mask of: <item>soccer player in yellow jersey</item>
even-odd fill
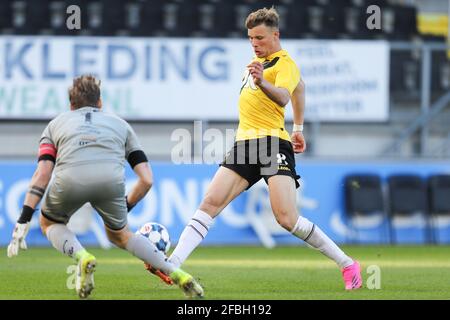
[[[268,183],[271,206],[277,222],[284,228],[337,263],[342,271],[346,289],[350,290],[362,287],[362,281],[359,263],[349,257],[313,223],[298,214],[296,207],[296,190],[298,186],[294,154],[304,151],[306,146],[303,136],[304,84],[300,77],[299,69],[286,51],[281,48],[278,26],[279,16],[274,8],[268,9],[264,8],[251,13],[246,20],[248,36],[256,57],[247,67],[243,80],[239,101],[239,126],[234,146],[215,175],[198,209],[182,233],[177,246],[169,258],[176,266],[180,266],[205,237],[216,216],[234,199],[262,178]],[[284,108],[292,98],[294,125],[291,138],[284,126]]]

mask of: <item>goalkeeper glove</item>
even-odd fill
[[[27,248],[25,239],[27,234],[29,230],[30,224],[31,219],[35,210],[27,205],[23,205],[22,212],[14,228],[11,241],[7,248],[7,256],[10,258],[18,255],[19,249],[26,250]]]
[[[11,241],[7,249],[7,256],[10,258],[14,256],[17,256],[19,252],[19,249],[26,250],[27,248],[25,238],[29,230],[29,226],[30,224],[31,223],[28,222],[24,223],[16,223],[15,227],[13,232]]]

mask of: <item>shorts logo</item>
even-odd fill
[[[286,160],[286,156],[284,154],[278,153],[277,156],[277,162],[279,165],[283,165],[287,166],[288,164]]]

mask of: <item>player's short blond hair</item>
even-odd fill
[[[258,10],[250,13],[246,19],[245,24],[247,29],[251,29],[262,24],[275,29],[278,29],[279,25],[279,15],[275,8],[271,7],[270,9],[264,8]]]
[[[101,81],[96,79],[93,75],[82,75],[82,76],[74,78],[72,87],[69,90],[69,97],[70,103],[73,109],[78,109],[87,106],[97,106],[100,99],[100,87]]]

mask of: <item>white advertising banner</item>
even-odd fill
[[[0,119],[30,118],[35,119],[49,119],[68,109],[67,91],[74,77],[83,74],[94,74],[102,80],[102,96],[105,109],[112,111],[129,120],[238,120],[237,102],[243,73],[253,54],[248,40],[220,39],[190,39],[99,37],[38,37],[0,36]],[[389,44],[382,41],[320,41],[282,40],[282,45],[297,63],[306,84],[306,119],[324,121],[384,121],[388,119]],[[287,105],[287,119],[291,119],[293,113]]]

